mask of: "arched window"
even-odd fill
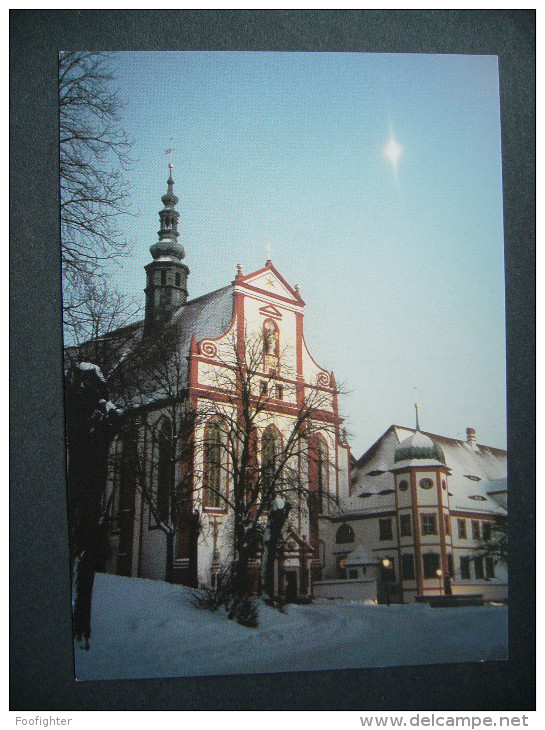
[[[226,462],[226,450],[225,437],[222,433],[221,424],[217,421],[213,421],[207,428],[205,437],[204,448],[204,505],[208,508],[225,508],[225,504],[227,477],[225,466]]]
[[[161,285],[164,286],[166,285],[166,278],[167,274],[166,270],[163,269],[161,272]]]
[[[123,444],[121,438],[116,436],[113,441],[111,446],[110,471],[111,489],[105,507],[105,512],[111,523],[111,529],[114,533],[119,530],[119,520],[122,503],[123,477]]]
[[[354,532],[351,526],[347,524],[343,524],[338,528],[336,535],[336,543],[338,544],[353,543],[355,538]]]
[[[274,427],[270,427],[265,430],[262,439],[262,493],[265,500],[273,502],[274,494],[278,485],[275,481],[275,477],[278,467],[278,461],[282,450],[280,434]],[[277,477],[276,482],[279,482]]]
[[[156,438],[157,440],[157,487],[156,500],[159,519],[163,521],[168,521],[170,509],[170,501],[173,484],[174,469],[172,449],[172,431],[170,421],[164,417],[158,426]]]

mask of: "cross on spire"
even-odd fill
[[[265,245],[266,245],[267,255],[267,260],[268,262],[271,261],[271,246],[270,242],[267,241]]]

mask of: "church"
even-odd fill
[[[123,575],[213,586],[244,543],[244,537],[237,542],[237,530],[254,531],[262,543],[248,550],[247,568],[251,590],[256,593],[265,579],[262,567],[263,537],[275,507],[288,505],[272,571],[272,592],[292,600],[311,596],[313,582],[321,578],[323,560],[321,515],[348,490],[351,455],[343,434],[334,375],[315,362],[304,339],[304,301],[297,286],[291,286],[269,260],[257,271],[246,273],[238,265],[233,280],[224,287],[195,299],[188,299],[188,272],[178,231],[177,199],[170,165],[157,242],[149,248],[153,259],[146,267],[145,320],[103,336],[98,364],[105,369],[112,401],[131,414],[129,425],[112,442],[105,506],[111,524],[106,571]],[[77,350],[81,361],[96,355],[93,343],[86,343]],[[251,474],[244,488],[244,474]]]
[[[108,527],[108,547],[103,568],[110,573],[200,586],[216,587],[226,567],[243,554],[249,589],[256,594],[267,584],[271,595],[290,601],[324,598],[410,602],[418,596],[444,591],[446,574],[453,593],[478,592],[489,598],[506,598],[506,575],[492,561],[473,558],[472,551],[498,515],[506,515],[506,452],[477,444],[474,431],[469,428],[467,443],[428,434],[416,429],[393,426],[357,461],[352,457],[339,414],[335,376],[314,360],[304,337],[304,301],[298,287],[288,283],[269,258],[261,269],[247,273],[238,265],[230,284],[196,299],[188,299],[188,274],[183,246],[179,243],[177,199],[170,165],[157,242],[150,247],[152,259],[146,266],[145,319],[82,345],[70,355],[99,365],[106,375],[111,399],[130,417],[111,445],[103,509]]]

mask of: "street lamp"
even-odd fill
[[[382,562],[383,572],[385,577],[386,583],[386,597],[387,605],[390,606],[390,586],[389,588],[390,580],[390,571],[392,568],[392,562],[388,558],[384,558],[381,562]]]
[[[437,569],[436,572],[437,577],[439,581],[439,595],[442,595],[442,580],[443,572],[441,569]]]

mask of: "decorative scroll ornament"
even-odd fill
[[[217,355],[217,349],[216,345],[212,342],[208,341],[202,341],[200,348],[202,354],[208,357],[215,358]]]
[[[329,375],[325,372],[320,372],[317,377],[317,383],[322,386],[327,387],[330,385],[330,379]]]

